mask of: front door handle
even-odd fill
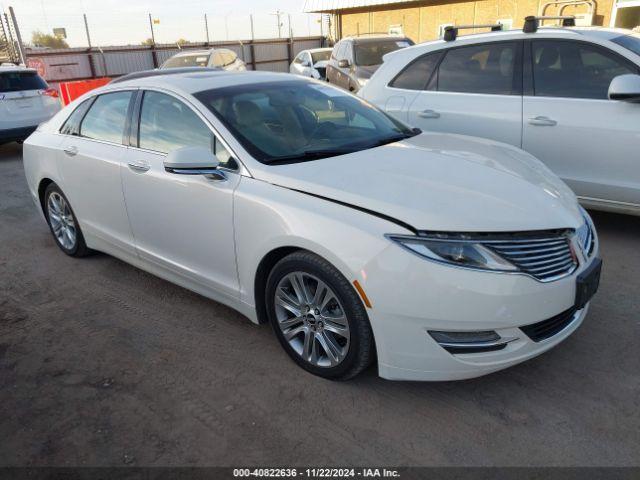
[[[138,162],[132,161],[133,162],[128,162],[128,165],[131,170],[142,173],[146,172],[150,169],[150,165],[147,164],[142,162]]]
[[[440,113],[436,111],[429,109],[419,112],[418,116],[422,118],[429,119],[435,119],[440,118]]]
[[[530,118],[528,123],[531,125],[536,126],[556,126],[558,122],[554,120],[544,116],[536,116],[538,117]]]
[[[75,146],[69,146],[71,147],[67,147],[63,150],[66,155],[70,156],[74,156],[78,154],[78,148]]]

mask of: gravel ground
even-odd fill
[[[146,466],[325,465],[623,466],[640,465],[640,255],[640,218],[593,213],[601,238],[605,268],[600,291],[583,326],[561,346],[525,364],[476,380],[444,383],[407,383],[379,380],[374,369],[348,383],[333,383],[306,374],[285,356],[268,326],[256,326],[230,309],[143,272],[109,256],[99,254],[80,261],[60,253],[28,196],[18,144],[0,146],[0,466],[142,465]]]

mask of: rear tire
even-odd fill
[[[51,232],[58,247],[65,253],[70,256],[77,257],[83,257],[93,253],[86,245],[80,226],[67,198],[61,190],[55,183],[51,183],[45,190],[43,204],[45,216]]]
[[[277,337],[285,351],[302,368],[315,375],[334,380],[347,380],[359,374],[370,365],[374,357],[374,341],[366,310],[352,285],[333,265],[311,252],[297,251],[280,260],[274,267],[268,277],[265,296],[268,317]]]

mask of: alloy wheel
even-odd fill
[[[295,352],[307,362],[318,367],[335,367],[344,360],[349,350],[350,338],[349,324],[343,307],[334,291],[318,278],[305,272],[296,271],[289,273],[282,278],[276,288],[274,301],[277,323],[284,337]]]
[[[52,231],[59,244],[63,246],[66,250],[72,250],[76,244],[77,238],[77,231],[75,222],[70,208],[62,195],[55,191],[48,196],[47,207],[48,215]]]

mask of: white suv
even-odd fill
[[[640,214],[640,51],[640,35],[630,31],[598,28],[544,28],[537,30],[535,23],[531,33],[515,30],[472,35],[430,42],[386,55],[384,64],[359,95],[400,119],[427,131],[449,132],[489,138],[520,147],[537,157],[569,184],[584,205],[597,209]]]
[[[0,144],[8,143],[14,141],[23,141],[36,129],[39,124],[48,120],[62,108],[59,100],[57,90],[50,88],[46,82],[39,76],[36,70],[18,66],[2,66],[0,68]]]

